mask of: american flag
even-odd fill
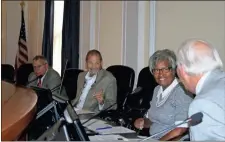
[[[19,66],[28,62],[28,53],[26,41],[26,32],[25,27],[24,12],[22,8],[21,13],[21,23],[20,32],[18,44],[18,50],[16,55],[15,64],[15,69],[16,71],[19,67]]]

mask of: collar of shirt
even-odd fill
[[[41,84],[42,84],[45,77],[48,71],[48,69],[42,77],[41,80]],[[38,80],[39,80],[39,79],[38,78]]]
[[[206,79],[209,75],[211,72],[210,70],[209,72],[205,73],[198,82],[196,86],[196,95],[199,94],[199,93],[201,90],[204,83]]]
[[[89,72],[88,72],[85,77],[85,81],[83,90],[82,91],[81,96],[80,96],[78,104],[76,106],[77,108],[82,109],[84,105],[86,99],[89,91],[91,88],[91,87],[94,83],[96,79],[96,76],[98,75],[95,75],[91,77],[89,76]]]
[[[85,79],[86,81],[94,79],[95,80],[97,75],[90,76],[90,72],[88,72],[85,77]]]
[[[163,87],[161,85],[157,95],[157,97],[160,97],[161,93],[162,95],[162,99],[167,98],[165,97],[169,96],[170,93],[178,83],[177,78],[175,78],[171,84],[163,91]]]

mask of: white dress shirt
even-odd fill
[[[85,77],[85,82],[84,87],[82,91],[82,93],[80,97],[79,101],[76,107],[76,108],[81,109],[82,109],[88,94],[89,90],[90,90],[92,85],[93,85],[96,80],[97,75],[95,75],[91,77],[89,75],[90,73],[88,72]],[[99,110],[102,110],[104,105],[105,104],[101,105],[99,103]]]

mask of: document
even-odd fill
[[[97,135],[93,136],[89,136],[90,141],[116,141],[114,140],[118,141],[116,140],[128,141],[128,139],[126,139],[126,138],[119,135]]]
[[[85,127],[86,127],[91,130],[96,132],[96,129],[100,128],[113,127],[105,121],[97,119],[93,119],[83,125]],[[81,123],[85,122],[87,120],[81,120]]]
[[[113,127],[105,129],[97,129],[96,132],[98,132],[98,133],[103,135],[112,134],[116,134],[131,133],[135,133],[135,131],[129,129],[121,126],[113,126]]]
[[[93,114],[96,113],[88,110],[87,110],[75,108],[74,109],[78,115],[83,114]]]

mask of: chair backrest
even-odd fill
[[[33,68],[32,63],[27,63],[29,64],[23,64],[17,69],[16,76],[16,83],[20,85],[26,85],[27,81],[28,83],[28,78],[31,72],[32,73],[34,71]]]
[[[65,72],[63,83],[64,88],[65,86],[66,92],[70,100],[74,99],[76,96],[77,86],[77,82],[79,73],[83,72],[83,70],[75,68],[68,68],[70,69],[66,69]]]
[[[127,66],[121,65],[111,65],[113,66],[109,66],[106,70],[112,73],[116,79],[117,81],[117,98],[118,108],[121,108],[124,101],[125,97],[127,94],[132,92],[134,83],[135,73],[133,69]]]
[[[140,72],[138,76],[137,87],[142,87],[142,90],[139,94],[135,96],[130,99],[130,97],[128,103],[132,106],[140,109],[141,108],[149,109],[150,107],[150,101],[152,100],[154,89],[158,84],[156,82],[153,75],[151,73],[149,69],[149,67],[144,67]],[[131,103],[132,101],[132,105]]]
[[[10,82],[12,81],[13,83],[14,79],[14,71],[15,71],[13,66],[9,64],[1,64],[1,80],[11,81]]]

